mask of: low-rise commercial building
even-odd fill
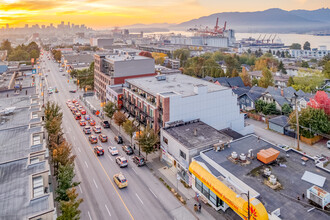
[[[123,94],[123,90],[124,84],[121,84],[117,85],[111,85],[113,86],[107,85],[106,90],[106,101],[110,101],[116,104],[119,110],[120,109],[121,109],[123,105],[123,98],[122,100]]]
[[[192,184],[192,188],[199,194],[199,199],[208,202],[214,209],[226,211],[229,207],[239,216],[246,220],[249,214],[252,219],[295,219],[299,218],[306,219],[327,219],[329,214],[320,209],[316,208],[315,204],[324,205],[324,199],[320,202],[323,196],[327,195],[330,189],[330,184],[325,180],[330,178],[329,172],[325,171],[322,164],[320,166],[320,158],[314,158],[286,147],[278,147],[254,135],[249,135],[231,142],[228,146],[220,150],[210,149],[200,152],[199,156],[194,157],[192,162],[189,167],[193,179]],[[269,163],[265,164],[263,159],[258,155],[265,150],[276,153],[277,157],[273,156]],[[312,191],[312,196],[308,196]]]
[[[134,56],[118,54],[108,55],[102,55],[94,54],[94,86],[96,94],[99,99],[104,102],[106,99],[106,85],[112,85],[123,84],[126,79],[147,76],[151,76],[156,75],[155,68],[154,59],[142,56]]]
[[[240,133],[245,134],[254,132],[252,128],[244,126],[244,117],[240,112],[237,102],[237,96],[232,92],[231,88],[221,86],[196,78],[181,74],[172,74],[170,75],[159,75],[155,77],[145,77],[125,80],[128,86],[124,88],[124,106],[125,110],[138,119],[141,123],[148,124],[156,130],[168,123],[182,120],[186,122],[191,120],[198,119],[218,130],[226,128],[230,128]]]

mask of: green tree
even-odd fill
[[[237,59],[236,59],[232,56],[228,55],[230,56],[226,56],[225,61],[227,69],[226,73],[227,77],[231,77],[233,73],[234,69],[236,69],[236,73],[240,68],[240,65]]]
[[[301,67],[308,68],[309,68],[308,62],[304,61],[302,61],[301,66]]]
[[[113,116],[115,122],[119,127],[119,132],[120,134],[120,129],[123,124],[127,119],[124,113],[123,113],[119,111],[117,111]]]
[[[147,159],[147,155],[155,151],[156,151],[155,145],[159,143],[159,137],[157,133],[152,129],[147,126],[145,130],[143,131],[142,132],[137,139],[139,146],[141,146],[142,151],[146,153],[146,161]]]
[[[50,121],[54,118],[57,118],[58,120],[62,120],[63,114],[61,111],[61,108],[57,103],[48,101],[46,104],[44,112],[45,114],[45,122]]]
[[[278,70],[282,72],[283,74],[287,74],[287,72],[282,61],[281,60],[278,66]]]
[[[265,104],[265,102],[261,100],[257,100],[255,104],[255,110],[258,112],[262,112],[264,108],[267,104],[266,102]]]
[[[262,112],[266,115],[271,115],[278,114],[278,112],[276,108],[276,104],[274,103],[268,103],[263,107],[263,111]]]
[[[252,86],[257,86],[259,81],[258,80],[257,78],[253,78],[252,81]]]
[[[330,61],[327,61],[324,66],[323,68],[323,72],[322,72],[324,75],[324,77],[330,79]]]
[[[293,43],[290,47],[290,49],[294,49],[301,50],[301,44],[297,43]]]
[[[302,111],[298,111],[299,122],[299,126],[300,134],[305,137],[310,138],[314,137],[315,134],[329,134],[330,130],[330,121],[328,117],[325,113],[323,109],[315,109],[311,107],[310,107],[305,108],[300,110]],[[294,111],[290,114],[290,118],[289,120],[292,128],[296,130],[296,118],[295,111]]]
[[[292,76],[290,76],[288,80],[287,86],[289,87],[290,86],[294,85],[294,81]]]
[[[1,50],[7,50],[7,55],[8,57],[11,53],[13,49],[9,40],[7,39],[5,40],[1,43]]]
[[[134,134],[138,129],[137,127],[134,123],[134,122],[128,119],[123,123],[123,128],[126,133],[130,136],[131,142],[131,146],[132,144],[132,138]]]
[[[110,119],[110,124],[112,119],[112,118],[116,111],[117,111],[117,107],[115,103],[110,101],[108,101],[103,108],[103,112],[104,111],[106,116]]]
[[[60,204],[61,215],[56,219],[59,220],[69,220],[67,219],[74,220],[79,220],[80,218],[81,211],[79,209],[80,204],[84,201],[83,200],[82,198],[78,199],[78,195],[75,188],[71,188],[66,191],[67,198],[68,196],[68,201],[61,201]]]
[[[306,50],[311,50],[311,47],[309,46],[311,46],[309,42],[307,41],[306,41],[303,46],[303,49]]]
[[[288,115],[292,112],[292,109],[289,104],[285,103],[282,107],[282,110],[283,114]]]
[[[30,60],[31,58],[35,59],[39,57],[39,54],[37,50],[33,49],[30,53]]]
[[[74,165],[72,164],[62,165],[60,164],[59,166],[57,179],[58,183],[58,186],[56,190],[57,196],[56,200],[59,201],[69,201],[69,198],[66,192],[67,192],[67,190],[80,184],[79,182],[74,182],[73,179],[75,175],[74,172]]]
[[[268,68],[264,68],[262,71],[262,76],[259,81],[258,84],[259,86],[264,88],[268,88],[268,86],[273,86],[274,84],[274,82],[273,77],[271,72]]]
[[[30,56],[28,52],[21,49],[16,49],[12,51],[8,57],[8,60],[11,61],[29,61]]]
[[[304,75],[296,76],[293,78],[294,82],[295,83],[291,86],[297,91],[301,89],[302,91],[310,93],[316,90],[316,88],[320,88],[324,82],[324,78],[323,74],[317,73],[313,73],[315,74]]]
[[[180,61],[180,63],[181,67],[185,66],[186,61],[187,61],[190,56],[190,51],[187,49],[178,49],[173,52],[173,58],[175,59],[179,59]]]

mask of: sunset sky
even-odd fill
[[[8,23],[12,27],[22,27],[26,23],[31,25],[36,23],[40,24],[59,23],[62,21],[78,24],[85,24],[90,27],[95,28],[103,28],[141,23],[149,24],[152,23],[180,23],[195,18],[221,12],[242,11],[253,11],[264,10],[270,8],[281,8],[286,10],[303,9],[312,10],[324,7],[329,7],[329,0],[277,0],[273,1],[259,0],[163,0],[159,1],[153,0],[56,0],[52,1],[42,0],[0,0],[0,28]]]

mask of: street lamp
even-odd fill
[[[249,191],[246,193],[242,192],[244,193],[239,193],[241,194],[236,196],[237,198],[241,196],[239,195],[243,195],[243,194],[247,196],[248,204],[248,218],[246,219],[250,220],[250,196]]]

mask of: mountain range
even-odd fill
[[[227,22],[227,28],[233,29],[237,32],[265,32],[288,33],[299,33],[322,32],[330,32],[330,8],[325,8],[314,10],[296,10],[288,11],[277,8],[272,8],[264,11],[248,12],[226,12],[213,14],[194,19],[178,24],[166,24],[168,23],[144,25],[140,24],[130,26],[131,29],[137,26],[142,29],[147,27],[152,28],[158,27],[165,28],[172,30],[185,30],[189,28],[195,28],[208,26],[209,27],[215,27],[216,19],[219,18],[219,25],[221,28],[226,20]]]

